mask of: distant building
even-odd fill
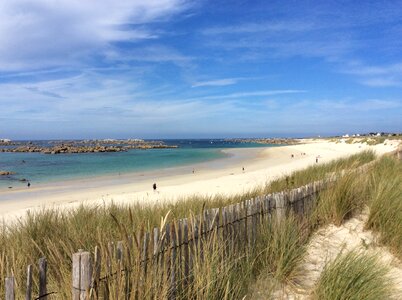
[[[341,137],[348,138],[349,138],[349,134],[346,134]]]
[[[0,139],[0,143],[1,142],[7,143],[12,141],[9,139]]]

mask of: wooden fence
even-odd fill
[[[72,255],[72,281],[71,296],[72,300],[85,299],[117,299],[122,290],[126,299],[158,298],[158,295],[152,295],[148,293],[158,293],[161,298],[174,299],[183,294],[188,286],[194,279],[194,268],[195,262],[202,262],[204,257],[214,251],[223,251],[223,255],[233,254],[240,248],[253,248],[261,225],[274,216],[281,218],[291,210],[298,215],[303,215],[310,210],[314,204],[317,193],[325,188],[335,178],[331,178],[324,181],[318,181],[299,188],[283,192],[266,195],[224,207],[204,210],[202,214],[161,224],[161,228],[155,228],[149,233],[143,228],[135,235],[126,234],[124,240],[96,246],[93,253],[81,250]],[[47,280],[46,276],[47,266],[45,258],[40,258],[39,263],[39,294],[35,299],[51,299],[55,293],[47,291]],[[14,300],[14,277],[6,277],[5,282],[5,300]],[[26,300],[32,300],[32,265],[27,267]],[[212,239],[220,241],[219,246],[209,243]],[[110,283],[114,281],[119,281],[118,287]]]

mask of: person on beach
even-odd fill
[[[31,185],[29,181],[27,184],[28,189],[29,188],[30,188]]]
[[[294,154],[291,154],[291,158],[294,158]]]
[[[316,158],[316,163],[318,163],[318,155]]]
[[[242,168],[243,174],[245,170],[245,169],[243,166]]]
[[[156,192],[157,186],[155,182],[153,185],[153,189],[155,193]]]

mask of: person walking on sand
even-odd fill
[[[155,182],[153,185],[153,191],[156,192],[157,186]]]
[[[30,188],[31,185],[29,181],[27,184],[28,189],[29,188]]]
[[[316,158],[316,163],[318,163],[318,155]]]

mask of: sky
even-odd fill
[[[402,1],[335,1],[147,0],[0,0],[0,138],[23,139],[126,138],[210,138],[233,137],[294,137],[359,133],[373,131],[402,132]]]

